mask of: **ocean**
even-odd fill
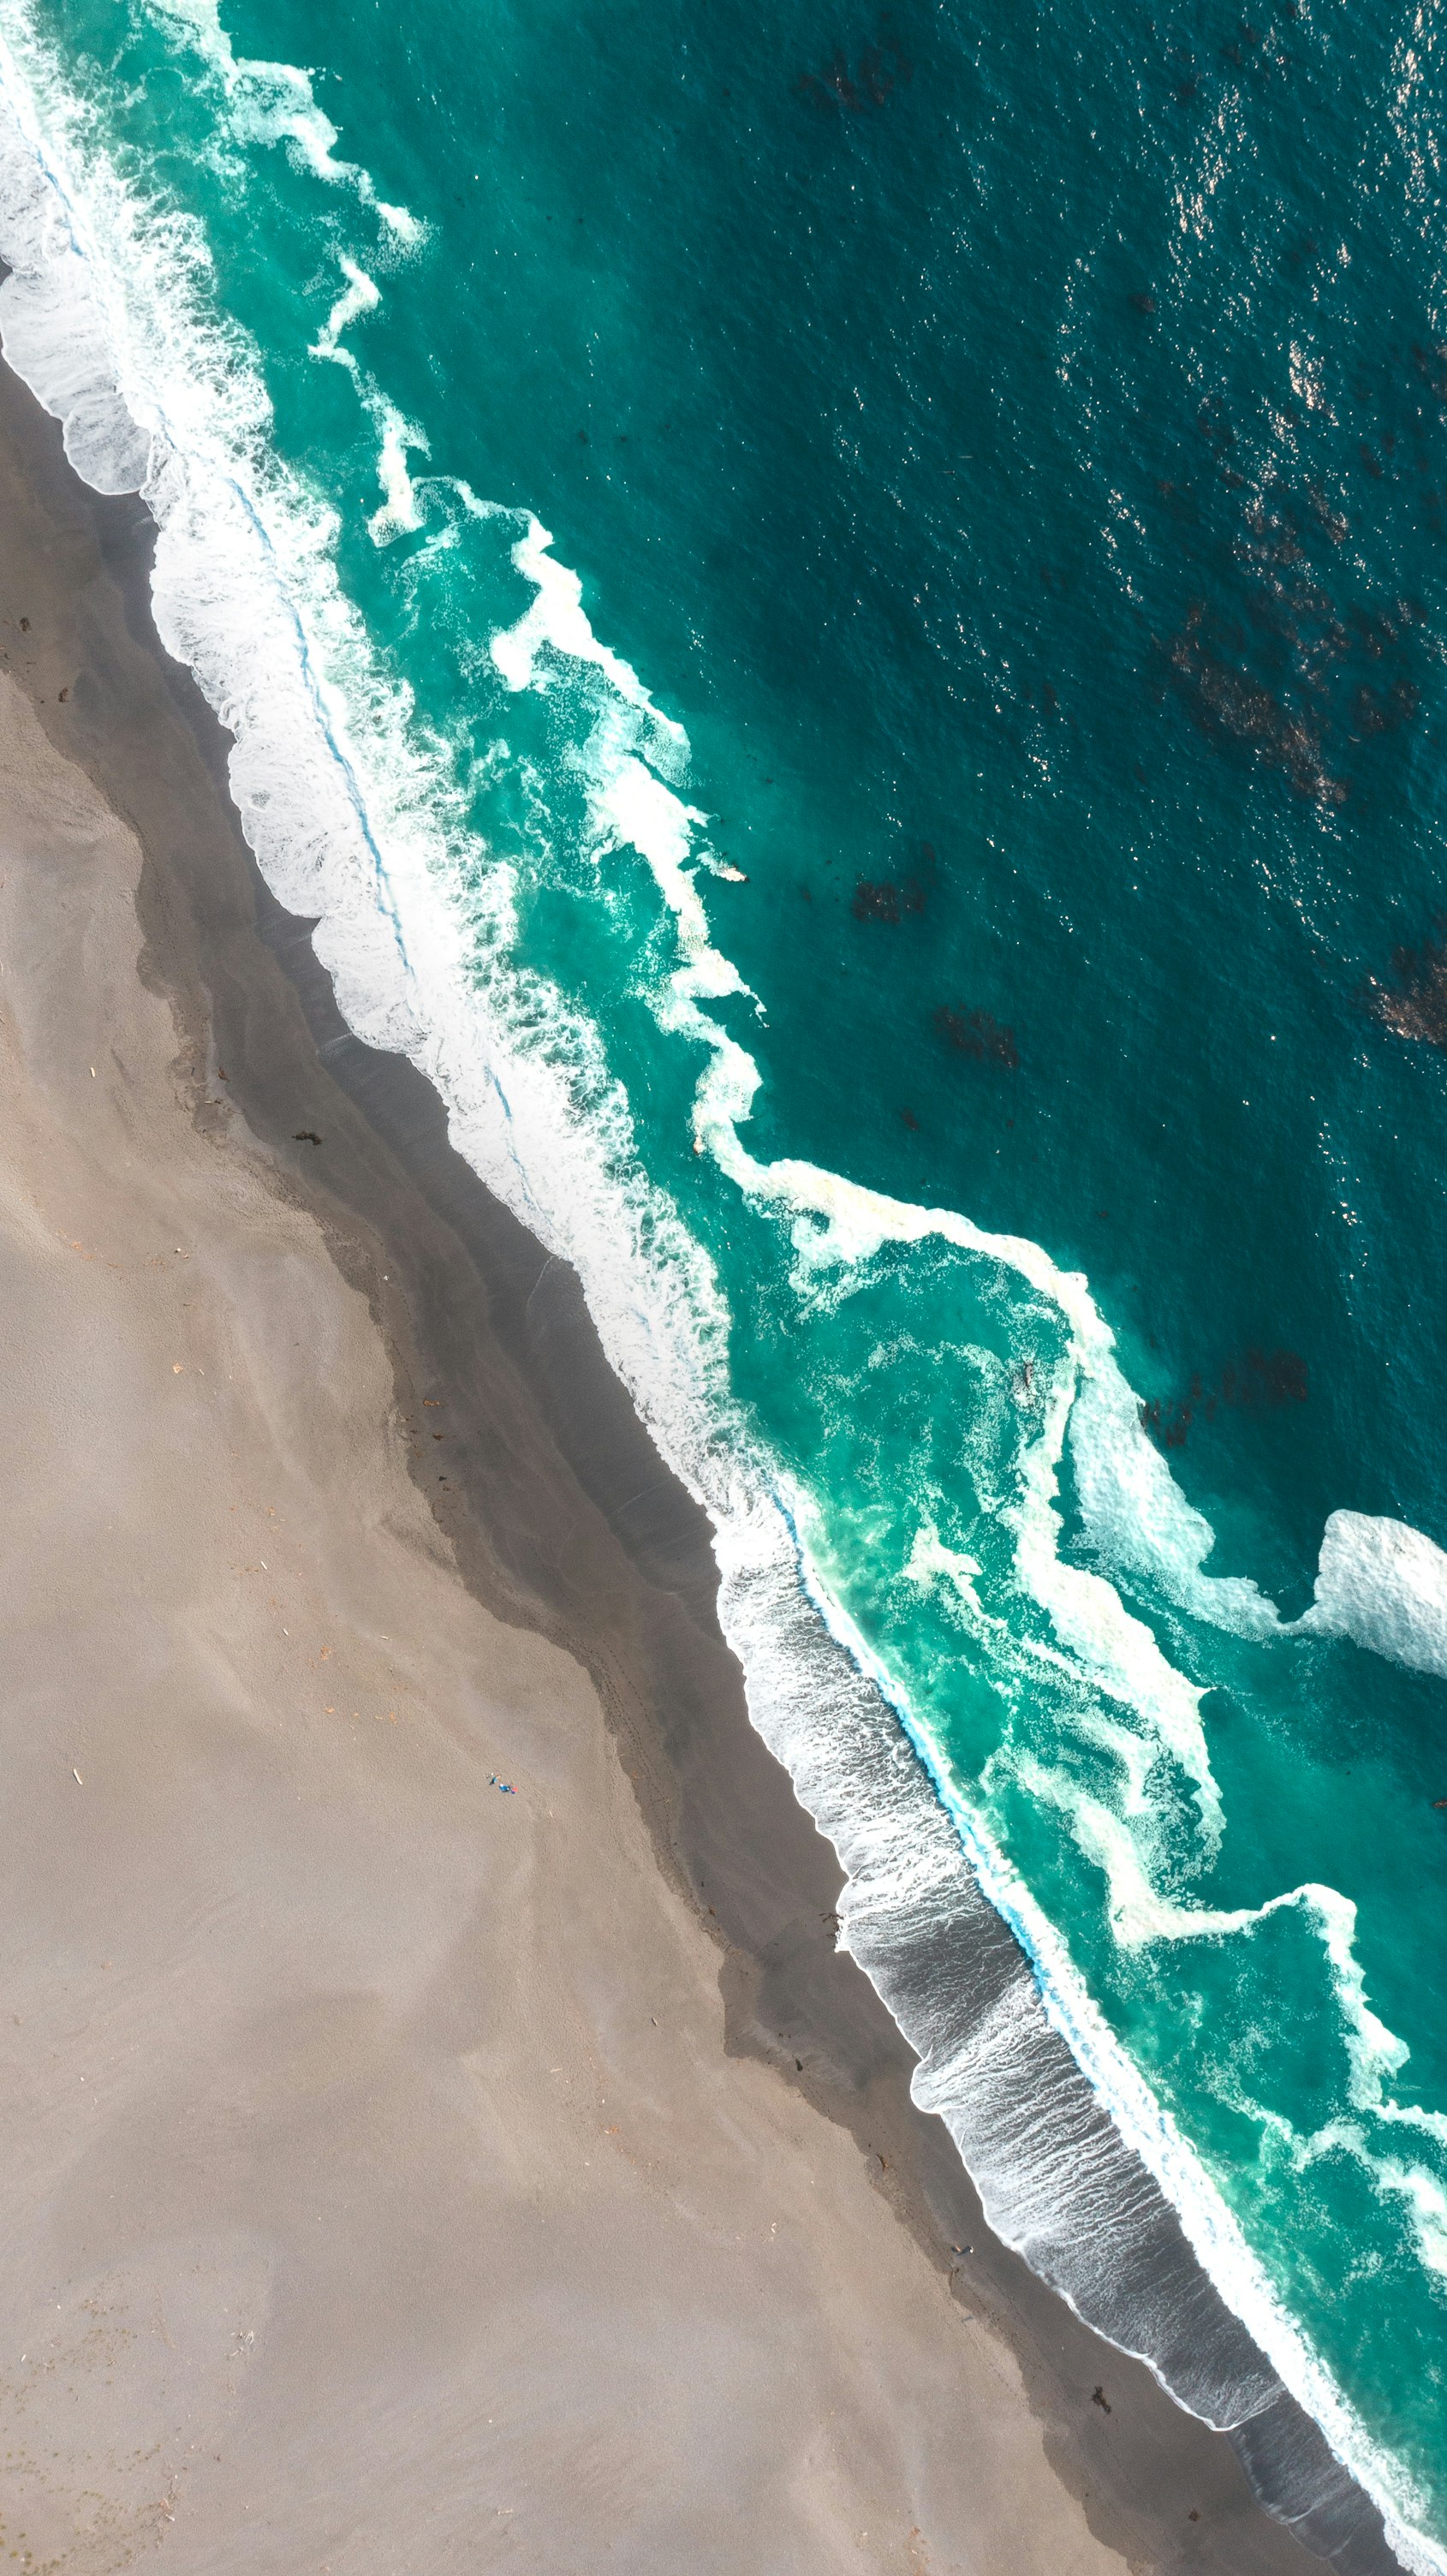
[[[1003,2234],[1202,2414],[1239,2425],[1284,2385],[1378,2505],[1404,2566],[1447,2568],[1447,2040],[1440,1967],[1447,1865],[1447,1477],[1440,1426],[1447,1254],[1447,239],[1438,203],[1447,81],[1438,11],[1176,0],[985,9],[979,0],[781,0],[771,9],[346,0],[0,0],[0,332],[93,486],[143,493],[157,520],[157,624],[236,737],[232,787],[264,875],[315,934],[351,1025],[424,1066],[478,1172],[579,1275],[606,1346],[662,1450],[714,1519],[724,1618],[760,1725],[852,1868],[843,1934],[901,2017]],[[1028,1955],[1031,1984],[955,2064],[929,2058],[950,1999],[893,1983],[883,1915],[927,1933],[952,1868],[974,1876]],[[1132,2269],[1140,2174],[1220,2293],[1223,2333],[1185,2335]],[[1104,2122],[1083,2160],[1027,2073],[1062,2042]]]

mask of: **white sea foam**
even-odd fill
[[[519,622],[491,638],[491,657],[510,689],[546,688],[557,675],[558,665],[594,665],[611,683],[619,701],[642,718],[648,760],[661,777],[679,780],[686,772],[690,748],[684,728],[661,712],[631,666],[596,637],[582,604],[582,579],[552,555],[552,536],[531,513],[511,556],[517,569],[534,588],[534,598]]]
[[[1415,1528],[1394,1519],[1340,1510],[1330,1516],[1324,1533],[1313,1603],[1298,1624],[1302,1630],[1341,1634],[1407,1667],[1447,1677],[1447,1553]]]
[[[1036,1969],[976,2048],[1021,2070],[1038,2023],[1062,2038],[1237,2318],[1392,2517],[1417,2509],[1396,2465],[1380,2456],[1271,2293],[1233,2218],[1089,2001],[1059,1940],[937,1765],[933,1777],[960,1837],[928,1838],[938,1815],[902,1738],[875,1724],[876,1695],[824,1703],[809,1689],[797,1524],[732,1406],[726,1363],[728,1316],[706,1255],[637,1164],[628,1107],[588,1023],[506,964],[512,880],[494,864],[481,893],[449,777],[420,749],[405,695],[381,675],[335,576],[333,521],[270,449],[266,396],[249,350],[211,311],[206,247],[194,225],[138,206],[76,115],[18,0],[0,0],[0,247],[14,272],[0,293],[5,353],[66,425],[67,452],[98,490],[143,489],[158,526],[154,595],[158,625],[233,734],[232,785],[257,859],[282,902],[321,921],[316,944],[350,1024],[369,1042],[407,1052],[438,1085],[459,1150],[548,1246],[576,1264],[609,1352],[661,1446],[715,1519],[725,1626],[746,1667],[752,1712],[846,1862],[850,1941],[908,2030],[914,2025],[870,1930],[930,1885],[963,1891],[958,1842]],[[759,1078],[752,1059],[701,1007],[742,983],[711,937],[689,856],[705,818],[678,797],[688,743],[627,666],[594,638],[576,576],[554,562],[545,530],[528,522],[515,557],[536,598],[492,655],[509,686],[545,688],[582,666],[607,688],[588,746],[590,804],[600,842],[640,853],[677,925],[678,959],[659,1007],[667,1022],[705,1048],[694,1139],[753,1202],[777,1211],[791,1233],[801,1277],[865,1260],[883,1245],[941,1241],[1007,1269],[1065,1317],[1072,1334],[1071,1374],[1051,1393],[1016,1511],[1017,1566],[1069,1650],[1190,1780],[1208,1836],[1221,1821],[1195,1694],[1103,1578],[1060,1562],[1057,1480],[1066,1423],[1096,1402],[1099,1430],[1075,1454],[1099,1513],[1143,1517],[1197,1585],[1211,1533],[1181,1501],[1140,1427],[1087,1284],[1023,1238],[988,1235],[951,1211],[914,1208],[801,1162],[758,1163],[739,1139]],[[286,142],[321,181],[377,205],[367,174],[334,158],[336,135],[291,67],[236,63],[212,7],[165,3],[202,45],[243,139]],[[1102,2277],[1085,2294],[1058,2216],[1069,2181],[1035,2108],[1034,2162],[1018,2140],[990,2172],[992,2216],[1088,2313],[1117,2315],[1119,2293]],[[1238,2421],[1270,2404],[1274,2381],[1241,2345],[1214,2394],[1188,2354],[1171,2364],[1170,2385],[1214,2420]],[[421,520],[406,458],[422,436],[378,410],[384,505],[371,524],[379,544]],[[858,1674],[875,1675],[928,1762],[931,1750],[898,1692],[816,1578],[816,1605]],[[920,2088],[990,2163],[961,2067],[924,2066]],[[315,350],[346,364],[341,335],[370,308],[367,273],[351,262]],[[1106,2190],[1113,2132],[1091,2131],[1102,2180],[1100,2228],[1118,2251],[1134,2204]],[[1252,1587],[1212,1587],[1248,1625],[1268,1625]],[[481,906],[498,971],[480,996],[473,943]],[[450,890],[466,879],[472,912],[466,937]],[[1439,2563],[1396,2528],[1404,2564]]]
[[[344,252],[338,258],[347,282],[310,351],[311,356],[340,365],[351,377],[360,400],[373,421],[378,437],[377,477],[385,497],[367,523],[373,544],[384,548],[398,536],[421,528],[422,512],[408,465],[411,453],[430,454],[429,442],[424,432],[404,418],[341,339],[351,325],[377,309],[382,297],[374,279]]]
[[[199,57],[224,90],[231,130],[239,142],[283,146],[295,161],[317,179],[350,191],[377,215],[398,248],[406,253],[421,247],[427,228],[403,206],[378,199],[369,171],[336,157],[338,130],[316,103],[310,74],[292,64],[237,57],[220,20],[219,0],[144,0],[155,22],[185,45],[193,60]]]
[[[1248,1577],[1212,1577],[1203,1570],[1216,1541],[1210,1523],[1185,1500],[1160,1453],[1141,1425],[1139,1402],[1114,1357],[1113,1338],[1092,1304],[1089,1327],[1081,1336],[1079,1385],[1070,1423],[1071,1455],[1083,1529],[1093,1549],[1106,1564],[1149,1576],[1187,1611],[1244,1636],[1270,1635],[1281,1627],[1277,1608]]]
[[[905,1579],[925,1590],[942,1577],[969,1612],[973,1623],[982,1625],[989,1619],[975,1587],[982,1570],[977,1560],[966,1552],[947,1548],[932,1525],[922,1525],[918,1530],[903,1571]]]
[[[380,291],[372,277],[347,255],[342,252],[339,262],[347,281],[344,291],[334,302],[325,325],[312,347],[312,354],[341,364],[356,374],[357,363],[352,353],[340,346],[341,336],[351,323],[377,308],[380,302]]]

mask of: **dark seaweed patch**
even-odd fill
[[[1425,939],[1418,949],[1399,945],[1392,954],[1391,970],[1397,982],[1391,984],[1369,977],[1361,997],[1369,1012],[1396,1035],[1447,1051],[1447,936]],[[1447,931],[1447,923],[1440,921],[1433,926],[1440,932]]]
[[[887,15],[880,16],[874,38],[852,59],[842,47],[817,71],[805,71],[794,84],[796,93],[821,111],[857,114],[879,110],[897,87],[910,83],[914,63],[906,56]]]
[[[1408,352],[1393,345],[1377,369],[1344,367],[1337,353],[1314,358],[1292,351],[1292,399],[1297,421],[1290,448],[1254,466],[1256,426],[1234,419],[1223,388],[1206,388],[1180,420],[1176,451],[1154,480],[1154,502],[1168,514],[1162,553],[1191,568],[1153,642],[1158,671],[1218,752],[1245,755],[1315,804],[1339,807],[1362,781],[1379,790],[1392,775],[1391,750],[1423,718],[1429,663],[1442,652],[1420,600],[1362,593],[1360,563],[1347,551],[1354,514],[1377,526],[1388,513],[1411,531],[1414,559],[1429,565],[1428,539],[1447,530],[1440,450],[1447,412],[1447,342],[1421,341]]]
[[[996,1063],[1012,1070],[1018,1069],[1019,1059],[1013,1028],[998,1024],[988,1012],[978,1009],[963,1013],[942,1005],[933,1013],[933,1024],[937,1032],[953,1050],[976,1061]]]
[[[1182,627],[1160,650],[1197,726],[1206,734],[1251,748],[1268,765],[1284,772],[1296,792],[1319,803],[1341,804],[1348,794],[1345,784],[1325,770],[1318,726],[1250,674],[1239,669],[1228,655],[1233,638],[1223,638],[1207,618],[1205,601],[1192,602]],[[1268,608],[1258,621],[1283,633],[1280,621],[1271,617]],[[1336,650],[1329,627],[1326,650]],[[1314,593],[1309,606],[1318,606]]]
[[[902,887],[891,883],[876,883],[860,878],[850,908],[855,919],[897,925],[905,914],[920,914],[925,910],[925,891],[916,879],[910,879]]]
[[[1257,1414],[1306,1400],[1308,1390],[1306,1365],[1300,1355],[1284,1347],[1268,1351],[1253,1347],[1225,1364],[1213,1384],[1208,1387],[1199,1375],[1193,1376],[1187,1396],[1179,1399],[1157,1399],[1139,1404],[1141,1424],[1163,1449],[1184,1446],[1193,1420],[1211,1421],[1222,1408]]]
[[[1417,710],[1420,694],[1414,683],[1400,679],[1385,695],[1364,684],[1358,688],[1354,702],[1354,720],[1357,733],[1362,736],[1391,732],[1410,720]]]

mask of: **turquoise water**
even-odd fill
[[[162,524],[157,614],[238,733],[237,796],[272,883],[310,912],[353,1023],[426,1062],[479,1169],[579,1264],[609,1348],[736,1556],[785,1528],[832,1626],[879,1676],[939,1774],[1046,1986],[1096,2033],[1092,2074],[1119,2108],[1160,2106],[1151,2157],[1224,2291],[1395,2521],[1447,2549],[1447,2046],[1437,1978],[1447,1861],[1447,1491],[1440,1446],[1447,1012],[1438,798],[1447,725],[1447,319],[1435,175],[1447,90],[1433,21],[1301,2],[1248,23],[1228,7],[872,7],[415,9],[0,0],[3,88],[20,130],[0,246],[21,276],[5,346],[58,411],[91,480],[147,492]],[[754,1627],[745,1660],[763,1705],[769,1640]]]

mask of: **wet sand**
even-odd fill
[[[0,2251],[0,2555],[102,2576],[160,2545],[178,2569],[392,2576],[397,2569],[914,2571],[1093,2576],[1123,2567],[1287,2576],[1321,2564],[1253,2502],[1239,2461],[992,2242],[945,2131],[908,2101],[909,2049],[832,1932],[839,1868],[746,1718],[740,1677],[717,1632],[706,1526],[656,1458],[599,1353],[576,1288],[450,1154],[439,1104],[419,1077],[344,1032],[306,936],[260,886],[224,797],[224,741],[149,629],[145,511],[84,492],[24,389],[0,370],[0,1209],[7,1845],[0,2147],[9,2181]]]

